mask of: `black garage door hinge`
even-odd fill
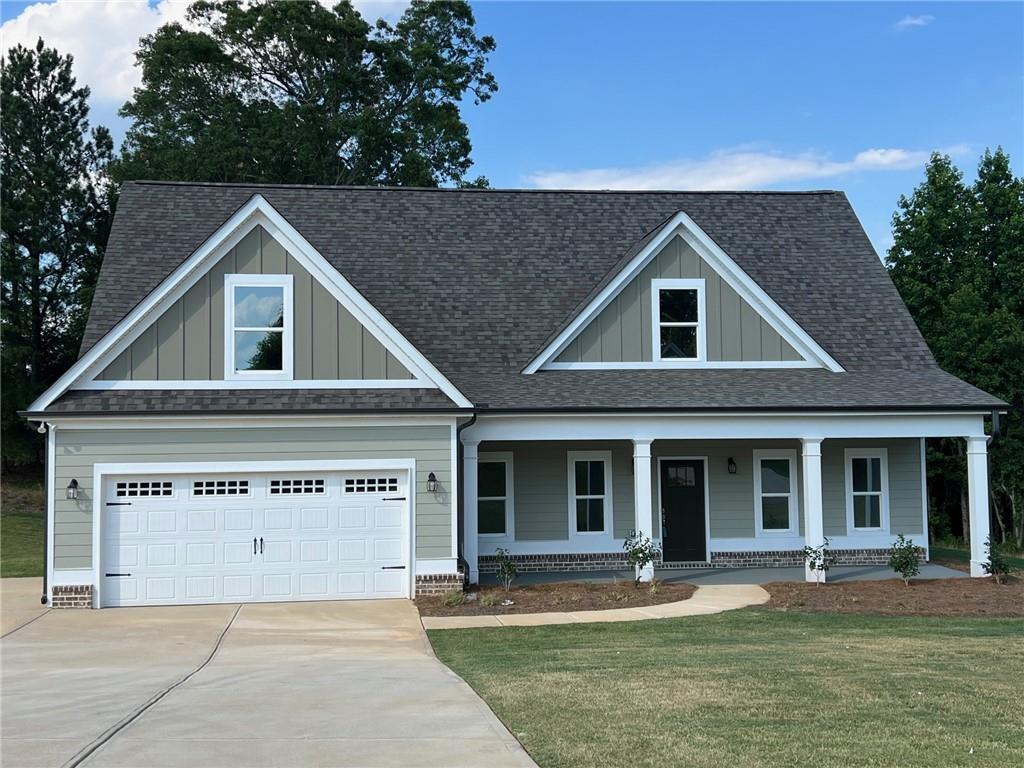
[[[407,567],[404,565],[400,565],[402,566],[384,566],[380,569],[385,570],[403,570]]]
[[[130,506],[133,504],[130,502],[106,502],[106,506]]]

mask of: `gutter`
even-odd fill
[[[463,431],[474,424],[477,420],[477,413],[474,412],[468,421],[456,427],[456,442],[457,446],[456,456],[457,460],[460,464],[460,469],[463,464],[463,447],[461,441],[461,435]],[[458,483],[457,494],[461,509],[455,510],[456,520],[460,522],[459,529],[460,535],[464,529],[460,519],[460,513],[464,514],[465,505],[464,494],[464,477],[463,472],[458,471]],[[470,572],[469,565],[462,555],[461,550],[457,560],[457,566],[461,566],[466,579],[468,580]]]

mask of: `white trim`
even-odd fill
[[[599,450],[601,451],[567,451],[568,529],[569,538],[603,539],[612,540],[614,533],[612,473],[613,472],[612,451]],[[600,460],[604,465],[604,496],[587,494],[577,495],[575,485],[575,465],[577,461],[595,462]],[[576,500],[580,498],[603,498],[603,531],[578,531],[577,525]]]
[[[505,493],[503,497],[480,497],[479,492],[479,477],[477,486],[478,520],[478,537],[492,541],[509,541],[515,539],[514,492],[514,454],[510,452],[479,452],[477,459],[477,471],[479,476],[480,465],[484,463],[502,463],[505,467]],[[487,500],[503,500],[505,504],[505,532],[500,534],[484,533],[479,531],[479,502]]]
[[[450,534],[451,538],[451,557],[457,561],[459,554],[459,517],[461,464],[458,459],[458,436],[456,419],[452,419],[450,423],[450,451],[451,473],[450,506],[451,518]]]
[[[808,542],[804,535],[792,534],[787,536],[769,537],[744,537],[712,538],[712,551],[717,552],[734,552],[801,551]],[[896,540],[896,534],[878,531],[871,531],[848,535],[828,535],[830,550],[865,549],[889,549]]]
[[[706,562],[711,562],[711,553],[710,506],[709,456],[658,456],[658,499],[659,523],[657,540],[663,547],[664,541],[660,514],[663,510],[661,480],[662,476],[661,465],[662,461],[681,460],[698,460],[703,462],[704,472],[704,494],[705,520],[705,542]]]
[[[93,607],[102,607],[102,521],[105,497],[104,483],[106,477],[113,475],[150,474],[215,474],[292,472],[296,471],[327,472],[361,470],[401,470],[406,472],[407,494],[407,508],[409,516],[407,547],[407,598],[415,595],[415,572],[416,512],[415,508],[416,488],[416,459],[369,459],[365,460],[304,460],[268,461],[98,463],[93,465],[92,556]]]
[[[652,348],[653,362],[661,365],[666,362],[676,363],[680,362],[699,363],[705,362],[707,357],[706,346],[707,318],[704,279],[677,279],[659,278],[651,280],[651,304]],[[697,321],[693,323],[665,323],[660,320],[660,291],[673,289],[694,290],[697,294]],[[695,358],[672,358],[662,359],[660,349],[660,333],[662,327],[696,327],[697,349]]]
[[[753,449],[752,454],[752,470],[754,487],[755,536],[775,537],[799,534],[798,510],[799,482],[797,468],[798,464],[797,451],[792,449]],[[787,494],[775,493],[766,494],[762,492],[761,461],[774,460],[787,460],[789,467],[789,479],[790,489]],[[762,502],[765,495],[776,497],[786,496],[788,501],[788,512],[789,526],[784,529],[763,529],[763,509]]]
[[[924,541],[923,548],[925,551],[925,562],[930,561],[929,508],[928,498],[927,479],[926,442],[925,438],[920,438],[920,461],[921,483],[922,513],[922,529]]]
[[[81,380],[98,374],[145,330],[144,321],[148,318],[155,320],[161,311],[182,296],[210,267],[255,226],[260,225],[273,237],[340,303],[409,370],[415,379],[428,381],[463,408],[472,407],[472,403],[368,301],[293,227],[260,194],[255,194],[212,235],[105,335],[62,376],[28,407],[28,411],[42,411]]]
[[[420,559],[415,559],[415,575],[421,575],[454,574],[458,572],[456,556],[449,558],[442,558]]]
[[[369,426],[379,428],[417,426],[452,426],[456,417],[400,416],[385,415],[343,416],[328,414],[288,415],[281,416],[270,414],[255,417],[250,414],[207,416],[197,415],[166,416],[152,415],[129,417],[93,418],[71,418],[54,420],[65,428],[78,430],[189,429],[265,428],[298,427],[303,428]]]
[[[523,369],[523,374],[533,374],[553,361],[579,332],[606,307],[628,282],[639,275],[643,268],[653,259],[664,244],[678,234],[775,330],[805,359],[814,361],[834,372],[843,372],[842,367],[808,334],[754,281],[685,213],[679,211],[660,231],[578,315]]]
[[[596,361],[582,362],[552,362],[545,365],[544,370],[653,370],[670,368],[693,369],[798,369],[821,368],[819,364],[805,360],[793,361],[728,361],[682,360],[667,359],[658,361],[608,362]]]
[[[870,532],[874,531],[886,533],[890,532],[889,500],[888,450],[884,448],[845,448],[844,456],[846,524],[848,532]],[[880,461],[880,490],[876,492],[855,492],[860,495],[878,495],[880,508],[880,525],[876,527],[855,527],[854,522],[854,493],[852,473],[852,459],[875,459]]]
[[[46,508],[47,522],[45,547],[46,547],[47,604],[52,606],[52,589],[54,584],[55,572],[54,560],[55,554],[55,488],[56,466],[56,425],[48,424],[47,445],[47,491]]]
[[[51,580],[48,582],[50,595],[48,595],[48,599],[52,600],[52,586],[79,586],[92,584],[93,578],[93,570],[90,568],[77,568],[75,569],[57,569],[52,572]]]
[[[84,382],[75,386],[76,390],[110,391],[117,390],[177,391],[184,390],[259,390],[263,389],[286,390],[355,389],[416,389],[433,388],[431,384],[423,380],[411,379],[376,379],[316,380],[252,379],[245,377],[243,386],[236,380],[118,380],[95,380]]]
[[[274,382],[289,381],[293,379],[294,363],[294,321],[293,276],[289,274],[252,274],[225,274],[224,281],[224,380],[234,386],[237,381]],[[282,369],[278,371],[238,371],[235,358],[236,345],[234,336],[236,332],[250,330],[278,332],[274,329],[235,327],[235,289],[247,287],[273,287],[282,289],[284,306],[283,310],[282,347]]]

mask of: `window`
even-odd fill
[[[353,493],[377,493],[398,492],[398,477],[360,477],[358,478],[345,478],[344,491],[346,494]]]
[[[248,496],[250,491],[248,480],[228,479],[224,480],[197,480],[193,482],[192,496]]]
[[[292,277],[288,275],[245,275],[231,274],[225,278],[225,324],[226,378],[269,378],[290,379],[292,374]]]
[[[847,524],[850,530],[887,530],[889,526],[887,453],[886,449],[846,449]]]
[[[755,514],[755,527],[758,534],[791,534],[798,532],[797,507],[797,499],[796,450],[754,450],[753,455]]]
[[[653,342],[652,347],[655,361],[701,361],[706,359],[704,279],[656,279],[651,282],[652,290]]]
[[[161,497],[171,497],[174,493],[172,481],[127,481],[115,483],[115,495],[120,498]]]
[[[611,533],[611,452],[570,452],[568,461],[570,506],[570,530],[580,535]]]
[[[513,465],[511,453],[491,453],[478,455],[478,536],[512,536],[514,528],[513,523],[513,482],[512,469]]]
[[[298,479],[271,479],[269,485],[269,495],[295,495],[299,494],[310,495],[323,495],[325,492],[325,480],[320,478],[302,478]]]

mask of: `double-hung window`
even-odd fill
[[[755,507],[755,527],[758,535],[798,533],[797,477],[796,472],[796,450],[754,450],[753,456],[754,491]]]
[[[887,453],[887,449],[846,449],[845,454],[847,501],[847,520],[850,531],[888,530],[889,525],[889,503]]]
[[[701,361],[706,359],[705,299],[704,295],[705,281],[701,279],[656,279],[651,281],[652,291],[651,305],[653,326],[652,349],[655,362],[666,361]]]
[[[478,536],[512,537],[514,529],[513,506],[513,461],[511,453],[481,453],[478,458]]]
[[[252,275],[232,274],[225,277],[225,379],[292,379],[292,339],[293,335],[292,280],[291,275]]]
[[[570,530],[580,535],[611,533],[611,452],[596,452],[570,452],[568,464],[569,476]]]

